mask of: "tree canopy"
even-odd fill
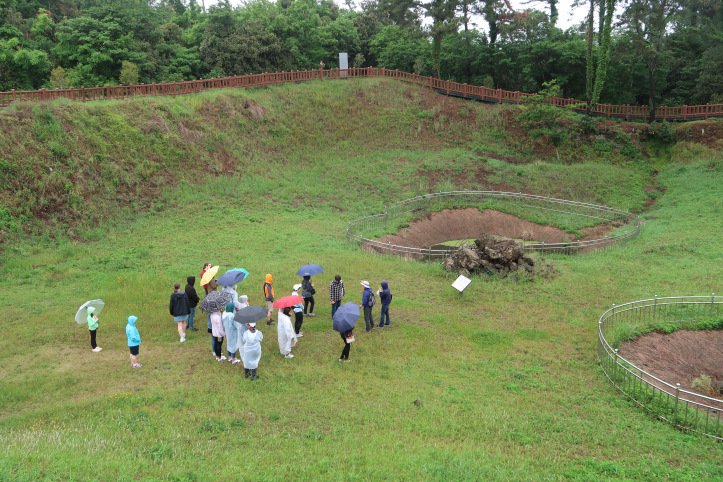
[[[601,102],[659,105],[723,102],[723,10],[718,2],[707,0],[580,0],[576,7],[589,12],[587,21],[563,31],[556,24],[561,14],[557,0],[527,3],[546,8],[515,11],[507,0],[363,0],[356,8],[351,0],[342,5],[329,0],[251,0],[236,8],[225,0],[204,10],[204,2],[189,0],[0,0],[0,90],[160,82],[274,71],[318,68],[321,61],[328,67],[336,67],[339,52],[347,52],[354,66],[386,67],[503,89],[535,92],[553,80],[563,96]],[[471,19],[485,22],[478,28]]]

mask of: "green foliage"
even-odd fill
[[[138,83],[139,79],[139,69],[137,65],[132,62],[123,60],[121,64],[121,69],[119,77],[119,83],[123,85],[134,85]]]

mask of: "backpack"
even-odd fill
[[[369,307],[373,307],[375,305],[376,301],[376,300],[375,296],[373,292],[371,292],[367,302],[367,306]]]

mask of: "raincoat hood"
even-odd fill
[[[87,312],[88,316],[90,316],[95,312],[96,308],[92,306],[90,306],[87,308]]]
[[[274,281],[273,280],[272,274],[267,274],[265,277],[265,282],[270,284]]]
[[[132,315],[128,317],[127,322],[130,325],[135,327],[137,319],[139,319],[135,316]]]
[[[195,281],[195,276],[188,276],[187,279],[187,283],[192,286],[194,285]]]
[[[239,298],[239,302],[242,303],[248,303],[248,296],[246,295],[240,295]]]
[[[231,313],[233,313],[235,309],[235,306],[233,302],[228,302],[225,307],[225,311]]]
[[[95,330],[99,327],[99,323],[97,319],[93,317],[93,315],[96,310],[96,308],[90,305],[87,309],[87,322],[89,330]]]
[[[388,282],[386,281],[382,281],[381,284],[381,288],[384,290],[388,289]]]

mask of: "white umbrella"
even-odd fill
[[[87,322],[87,308],[91,306],[95,308],[95,314],[99,315],[103,309],[105,305],[104,301],[101,299],[96,299],[88,301],[81,305],[77,312],[75,316],[75,320],[77,324],[82,324]]]

